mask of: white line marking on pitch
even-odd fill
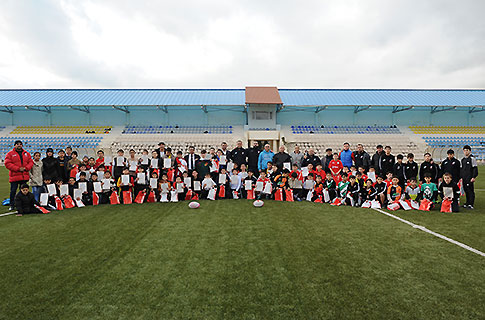
[[[485,253],[482,252],[467,245],[452,239],[440,234],[430,230],[423,226],[418,225],[394,215],[379,209],[373,209],[390,217],[412,226],[412,227],[428,233],[442,239],[459,246],[463,248],[479,255],[485,257]]]
[[[10,212],[2,214],[0,214],[0,217],[10,215],[15,214],[18,212],[16,211],[14,212]]]

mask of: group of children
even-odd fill
[[[202,153],[198,165],[199,170],[189,170],[181,152],[161,158],[155,150],[150,157],[146,149],[139,159],[131,149],[129,158],[125,158],[123,150],[119,150],[113,159],[105,158],[103,152],[99,150],[97,161],[93,157],[88,161],[70,162],[67,183],[65,178],[59,177],[54,181],[49,177],[45,177],[42,185],[37,187],[33,199],[35,203],[26,204],[18,203],[21,207],[25,208],[37,205],[48,210],[59,210],[76,206],[126,203],[162,202],[207,199],[274,199],[278,201],[308,201],[360,207],[388,208],[394,210],[401,208],[430,210],[440,197],[447,203],[452,211],[459,211],[460,189],[449,173],[445,173],[439,187],[432,180],[431,175],[425,174],[423,183],[419,186],[416,177],[406,179],[390,172],[384,177],[377,174],[372,166],[367,172],[363,167],[344,167],[336,152],[326,171],[320,164],[299,168],[297,164],[277,167],[268,161],[267,169],[257,172],[249,171],[245,164],[238,165],[225,160],[219,153],[209,154]],[[24,192],[21,191],[18,198],[27,201]]]

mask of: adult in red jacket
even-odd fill
[[[27,183],[30,177],[29,172],[33,166],[33,161],[30,154],[23,149],[23,144],[20,140],[16,140],[14,144],[14,148],[12,151],[8,152],[5,158],[5,166],[9,171],[9,181],[11,185],[10,192],[10,209],[13,210],[15,205],[14,201],[17,190],[22,184]]]

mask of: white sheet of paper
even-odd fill
[[[79,182],[78,185],[79,190],[81,190],[81,193],[87,192],[87,182]]]
[[[142,155],[141,158],[141,164],[144,165],[148,165],[149,163],[149,159],[148,155]]]
[[[145,184],[146,182],[146,176],[144,172],[139,172],[138,174],[137,172],[138,184]]]
[[[84,207],[85,206],[83,202],[80,200],[75,200],[77,208],[78,207]]]
[[[119,166],[124,166],[124,157],[122,156],[117,156],[116,161],[116,166],[121,167]]]
[[[368,179],[370,179],[374,182],[376,182],[376,177],[375,172],[368,172],[367,177],[368,175]]]
[[[232,176],[231,176],[230,180],[231,184],[232,184],[234,185],[238,183],[239,177],[234,175]]]
[[[169,193],[165,192],[161,194],[160,202],[169,202],[168,198],[168,194]]]
[[[127,186],[129,185],[130,181],[130,176],[128,175],[122,175],[121,178],[122,185]]]
[[[41,206],[46,206],[48,204],[48,200],[49,194],[47,193],[41,193],[40,196],[40,201],[39,201]]]
[[[209,200],[215,200],[216,190],[212,188],[212,189],[209,190],[208,196],[207,196]]]
[[[137,167],[137,161],[130,161],[129,164],[129,171],[136,171]]]
[[[103,189],[104,190],[109,190],[110,188],[110,179],[102,179]]]
[[[187,169],[183,166],[179,166],[178,168],[181,173],[184,173],[186,170]]]
[[[151,159],[151,167],[156,169],[158,168],[159,160],[158,158],[154,158],[156,159]]]
[[[445,198],[453,198],[453,188],[448,187],[444,187],[443,189],[443,193]]]
[[[68,195],[69,193],[69,186],[66,184],[62,184],[60,187],[60,196]]]
[[[252,188],[252,181],[250,180],[246,180],[245,183],[245,189],[247,190],[251,190]]]
[[[314,185],[314,181],[312,180],[308,180],[304,182],[304,189],[309,189],[307,190],[313,189]]]
[[[78,198],[82,198],[82,193],[80,189],[74,189],[74,193],[73,193],[75,201]]]
[[[56,188],[54,184],[48,184],[47,187],[47,189],[49,196],[54,195],[56,195]]]
[[[217,172],[218,170],[216,165],[211,165],[210,168],[210,172]]]
[[[104,177],[104,171],[97,171],[98,179],[99,180],[103,179]]]
[[[194,180],[193,187],[194,187],[194,191],[200,191],[201,189],[201,182],[196,180],[195,182]]]
[[[101,182],[97,181],[95,182],[93,182],[93,184],[94,192],[98,193],[102,192],[102,189]]]
[[[291,172],[291,164],[290,162],[287,162],[283,163],[283,168],[286,169],[290,170]]]
[[[111,156],[107,156],[104,158],[104,162],[105,166],[111,166],[112,157]]]
[[[164,168],[170,168],[171,166],[171,164],[172,162],[170,158],[164,158],[163,162],[164,164]]]
[[[183,185],[184,184],[180,183],[175,184],[177,185],[176,191],[178,192],[176,193],[182,193],[184,190]]]
[[[230,162],[228,163],[227,164],[227,170],[225,171],[229,172],[233,172],[232,171],[234,167],[234,163]]]
[[[168,183],[161,183],[161,187],[162,193],[168,193],[169,189],[168,191],[169,187],[168,189]]]
[[[226,165],[226,157],[225,155],[221,155],[219,159],[219,164],[222,165]]]
[[[272,186],[270,182],[266,182],[263,190],[263,193],[267,194],[271,194],[272,190]]]
[[[150,178],[150,186],[152,189],[156,189],[157,188],[158,180],[157,178]]]
[[[225,184],[226,182],[226,174],[219,174],[219,184]]]
[[[172,202],[178,202],[178,196],[177,191],[171,191],[171,195],[170,200]]]
[[[192,183],[192,179],[190,177],[186,177],[185,179],[184,177],[184,181],[183,179],[185,185],[190,188]]]
[[[301,171],[302,172],[302,176],[305,177],[307,177],[309,173],[309,171],[307,167],[303,167]]]
[[[256,185],[255,191],[259,192],[263,191],[264,186],[264,182],[262,181],[258,181],[257,180]]]

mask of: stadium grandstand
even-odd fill
[[[355,89],[279,89],[275,87],[247,87],[243,89],[100,89],[0,90],[0,109],[3,113],[0,122],[0,159],[11,149],[13,141],[19,139],[24,141],[26,150],[45,152],[47,147],[62,148],[69,145],[88,155],[94,155],[97,148],[102,148],[109,154],[120,148],[134,149],[139,153],[144,149],[154,149],[159,141],[164,141],[176,150],[186,151],[189,145],[195,145],[198,150],[218,145],[225,140],[232,148],[238,139],[249,145],[254,141],[269,143],[275,149],[282,144],[290,148],[298,144],[305,149],[312,148],[321,156],[328,147],[339,151],[346,140],[352,145],[360,143],[371,153],[377,144],[392,145],[394,154],[414,152],[419,160],[427,150],[438,161],[446,157],[446,150],[453,148],[459,156],[462,146],[467,144],[473,147],[473,152],[479,160],[485,159],[485,112],[485,90],[413,90]]]

